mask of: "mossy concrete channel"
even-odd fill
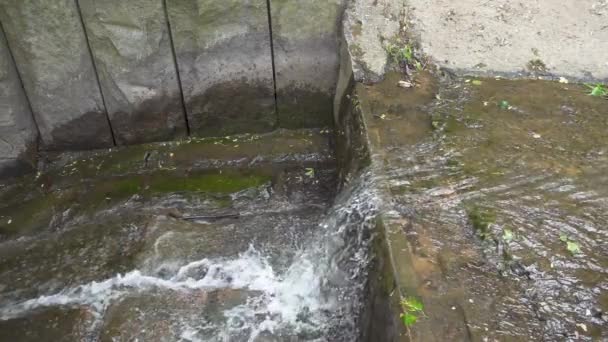
[[[369,86],[358,84],[352,97],[366,127],[374,167],[385,199],[382,218],[392,263],[396,286],[385,289],[386,293],[418,298],[424,303],[424,314],[408,331],[408,338],[421,341],[470,340],[604,340],[607,336],[606,292],[608,283],[607,235],[604,227],[608,189],[605,180],[608,113],[606,99],[590,96],[587,87],[556,82],[491,79],[420,74],[415,77],[416,87],[408,90],[396,86],[403,75],[392,72],[383,82]],[[400,309],[396,305],[393,317],[398,317]]]
[[[0,54],[5,57],[0,81],[8,114],[0,117],[3,147],[0,165],[11,178],[0,182],[0,341],[602,341],[608,339],[608,233],[605,227],[608,209],[608,99],[580,82],[607,81],[596,54],[563,63],[551,45],[513,36],[520,49],[510,61],[499,58],[506,43],[499,25],[542,17],[549,0],[498,5],[476,0],[461,2],[462,10],[479,9],[484,41],[496,41],[500,49],[475,49],[469,60],[461,46],[480,47],[456,9],[422,5],[414,0],[290,1],[61,1],[50,3],[8,0],[0,5],[4,41],[0,36]],[[537,32],[556,38],[603,30],[604,2],[585,0],[573,17],[585,19],[563,31]],[[438,23],[458,33],[453,41],[472,45],[438,47],[430,26]],[[58,40],[51,50],[56,61],[77,60],[69,69],[60,63],[41,73],[46,52],[44,39]],[[44,106],[69,92],[91,94],[87,102],[67,101],[45,113]],[[549,12],[561,19],[573,10],[569,1]],[[529,30],[542,28],[546,20],[531,21]],[[53,30],[34,24],[45,17]],[[87,131],[84,122],[100,123]],[[133,45],[131,37],[146,37]],[[52,118],[58,110],[68,114]]]

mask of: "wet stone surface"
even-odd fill
[[[338,252],[325,241],[341,244],[340,233],[328,230],[327,217],[337,186],[335,163],[329,149],[329,132],[316,130],[274,132],[269,136],[247,136],[146,145],[105,152],[51,156],[44,172],[30,178],[14,180],[0,187],[1,207],[0,212],[0,336],[3,341],[123,341],[137,339],[165,341],[235,341],[314,340],[327,334],[355,314],[344,314],[336,303],[340,301],[353,302],[346,294],[351,275],[333,274],[329,265],[354,261],[349,250]],[[354,332],[340,332],[345,340],[349,340]],[[326,285],[334,281],[339,291]],[[328,260],[316,265],[313,260]]]
[[[387,215],[389,224],[406,235],[411,255],[407,256],[413,272],[407,281],[410,295],[418,295],[424,300],[426,316],[412,330],[413,337],[419,341],[444,340],[447,336],[455,340],[574,340],[593,341],[607,339],[608,309],[608,231],[606,227],[608,203],[608,134],[608,103],[604,98],[588,96],[585,86],[554,82],[483,79],[463,79],[434,81],[427,75],[418,75],[415,89],[403,89],[396,86],[401,76],[392,73],[382,84],[357,89],[358,100],[366,117],[375,158],[382,161],[382,180],[390,193],[393,211]]]

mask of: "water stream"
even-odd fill
[[[390,75],[386,83],[368,88],[366,100],[370,107],[372,132],[376,132],[385,170],[384,176],[394,203],[393,209],[404,223],[400,225],[414,252],[413,263],[431,322],[449,322],[436,327],[438,337],[451,335],[449,325],[465,325],[467,335],[474,340],[578,340],[593,341],[608,337],[606,327],[608,319],[608,232],[605,227],[608,209],[607,154],[608,103],[604,98],[590,96],[583,86],[554,82],[490,79],[448,79],[433,87],[428,78],[421,77],[418,89],[408,93],[395,86],[399,76]],[[419,335],[423,341],[430,332],[422,330]]]
[[[353,341],[361,334],[358,322],[369,258],[369,247],[378,203],[367,173],[356,178],[335,198],[335,169],[318,163],[309,168],[276,165],[258,182],[243,182],[242,189],[218,192],[221,187],[204,184],[216,192],[178,191],[155,192],[154,176],[143,181],[145,186],[120,200],[106,200],[106,205],[71,207],[59,215],[69,217],[53,230],[9,239],[0,243],[2,258],[2,290],[0,294],[0,333],[2,340],[111,341],[142,340],[167,341]],[[222,177],[235,176],[235,171],[220,170],[198,176],[214,182],[228,182]],[[259,171],[243,172],[243,177],[249,180]]]

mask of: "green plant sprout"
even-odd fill
[[[598,83],[594,85],[590,84],[586,84],[586,88],[587,86],[590,90],[591,91],[587,95],[598,97],[608,97],[608,87],[600,83]]]
[[[403,63],[408,63],[413,62],[413,50],[411,46],[407,44],[401,48],[394,44],[387,44],[386,50],[393,62],[398,64]]]
[[[314,178],[315,176],[315,172],[314,168],[306,168],[305,171],[305,175],[309,178]]]
[[[410,297],[403,299],[400,303],[402,308],[402,312],[400,317],[405,327],[409,329],[413,325],[417,322],[421,314],[424,314],[423,309],[424,311],[424,306],[422,302],[418,299],[414,297]]]

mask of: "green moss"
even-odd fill
[[[458,120],[457,120],[455,116],[450,115],[446,118],[445,122],[444,131],[446,133],[454,133],[459,131],[465,128],[464,124]]]
[[[218,208],[225,208],[233,206],[232,205],[232,200],[230,197],[226,196],[227,197],[215,198],[214,200]]]
[[[107,197],[115,199],[120,199],[127,198],[141,191],[141,183],[139,179],[135,177],[129,177],[116,180],[112,180],[101,183],[95,186],[91,195],[93,201],[97,200],[101,200]]]
[[[470,221],[474,229],[479,236],[484,239],[489,235],[490,231],[489,232],[490,225],[496,222],[496,214],[494,210],[490,208],[486,208],[475,206],[467,208],[467,214]]]
[[[54,205],[60,202],[58,197],[54,194],[45,194],[22,203],[0,209],[0,234],[9,236],[19,232],[30,232],[42,226],[46,226],[50,221],[53,214]]]
[[[253,187],[257,187],[269,181],[271,177],[262,175],[243,175],[232,173],[225,173],[223,174],[217,173],[215,174],[204,174],[196,176],[182,177],[163,175],[152,180],[149,186],[148,190],[154,193],[181,192],[182,191],[202,192],[217,193],[231,193]]]

